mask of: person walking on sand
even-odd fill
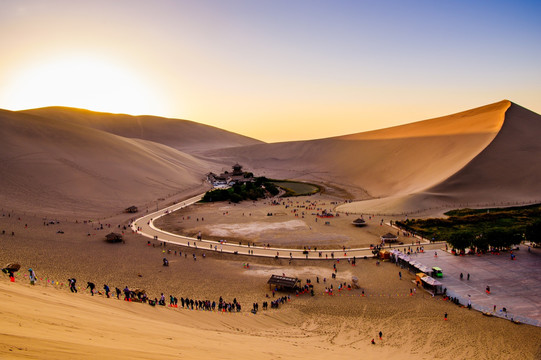
[[[107,298],[110,298],[110,289],[107,284],[104,284],[104,290]]]
[[[75,278],[72,278],[68,279],[70,291],[73,293],[77,293],[76,284],[76,280]]]
[[[446,311],[444,315],[444,320],[447,321],[448,319],[448,315]]]
[[[91,282],[87,282],[87,286],[86,289],[90,288],[91,296],[95,295],[94,294],[95,284]]]
[[[123,299],[126,301],[130,301],[130,290],[128,286],[126,284],[126,286],[123,290],[125,298]]]
[[[30,283],[32,285],[34,285],[37,280],[36,274],[32,268],[30,268],[28,269],[29,273],[29,277]]]
[[[398,275],[399,273],[399,279],[401,280],[402,279],[402,275],[400,271],[399,271]]]
[[[382,340],[382,331],[379,331],[379,339]]]

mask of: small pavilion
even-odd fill
[[[380,236],[382,244],[383,243],[393,243],[398,241],[398,236],[395,235],[390,233],[388,233],[387,234]]]
[[[365,220],[361,218],[357,218],[356,220],[352,221],[352,223],[354,226],[361,227],[366,225],[366,221]]]

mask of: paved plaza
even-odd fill
[[[443,270],[443,278],[438,279],[447,290],[448,295],[461,299],[461,304],[467,304],[467,299],[471,299],[472,305],[475,309],[492,312],[496,304],[496,316],[511,318],[534,325],[541,326],[541,249],[532,249],[529,253],[527,246],[521,245],[519,250],[514,252],[517,260],[511,260],[509,252],[504,252],[499,255],[488,254],[480,256],[456,256],[441,250],[431,250],[411,256],[412,259],[429,267],[438,266]],[[486,294],[485,288],[490,285],[490,295]],[[469,272],[471,280],[466,280]],[[463,273],[463,280],[460,279],[460,273]],[[505,306],[507,313],[501,311]],[[433,256],[437,251],[437,257]]]

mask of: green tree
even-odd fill
[[[539,244],[541,243],[541,220],[538,220],[526,227],[526,232],[525,232],[527,240],[534,243]]]
[[[488,243],[492,246],[499,249],[509,247],[520,243],[521,239],[512,229],[498,228],[489,229],[485,234]]]
[[[446,235],[446,241],[455,249],[461,251],[465,250],[467,248],[472,246],[472,243],[475,237],[472,231],[464,230],[457,231],[451,232]]]

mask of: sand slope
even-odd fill
[[[0,142],[1,146],[0,157],[0,198],[4,209],[21,209],[28,212],[61,215],[77,214],[79,218],[85,214],[106,214],[120,211],[131,204],[142,205],[164,195],[174,193],[201,185],[203,175],[211,165],[190,155],[163,145],[143,140],[129,139],[67,121],[1,110],[0,115]]]
[[[27,209],[38,201],[39,208],[100,211],[118,209],[132,202],[147,203],[170,193],[201,185],[204,174],[209,171],[218,171],[239,161],[249,171],[271,177],[310,180],[344,189],[353,199],[366,201],[343,205],[341,211],[402,214],[407,213],[415,214],[462,206],[500,205],[541,201],[541,189],[534,180],[540,177],[540,148],[537,139],[541,133],[541,116],[506,100],[448,116],[375,131],[325,139],[267,144],[219,129],[182,120],[98,113],[85,110],[55,107],[16,112],[1,111],[2,131],[1,171],[2,199],[5,206]]]
[[[476,156],[457,172],[422,191],[401,196],[393,196],[386,199],[369,201],[364,203],[349,204],[340,208],[345,211],[367,211],[387,213],[415,213],[426,214],[437,213],[451,208],[462,207],[501,206],[518,205],[541,201],[541,188],[537,180],[541,175],[541,144],[538,139],[541,134],[541,115],[532,112],[512,102],[505,114],[505,120],[498,134],[483,151]]]
[[[99,130],[129,138],[148,140],[166,145],[173,148],[190,153],[205,150],[249,145],[262,143],[261,141],[224,130],[214,127],[186,120],[166,118],[153,116],[135,116],[97,112],[81,109],[62,107],[48,107],[21,111],[25,113],[32,114],[51,119],[64,120],[68,122]]]
[[[490,144],[497,134],[503,122],[506,109],[510,106],[510,101],[502,101],[497,103],[452,115],[387,129],[339,137],[318,140],[256,145],[250,147],[227,149],[221,152],[210,152],[214,157],[225,153],[224,160],[238,159],[257,172],[265,172],[270,176],[286,177],[329,182],[346,188],[351,191],[356,198],[379,198],[410,194],[422,191],[449,178],[465,166]]]
[[[296,299],[277,310],[260,311],[256,316],[246,311],[233,314],[158,307],[95,296],[68,293],[67,289],[9,283],[4,277],[0,283],[0,357],[12,359],[207,359],[331,359],[436,359],[539,359],[541,329],[524,325],[518,326],[508,321],[485,317],[477,312],[467,310],[420,293],[413,297],[396,298],[382,297],[361,299],[347,296],[323,296],[307,299]],[[379,340],[376,334],[383,329],[383,340]],[[445,322],[442,317],[445,311],[451,319]],[[389,274],[385,274],[386,283],[391,282]],[[372,338],[376,338],[376,345],[369,344]]]

